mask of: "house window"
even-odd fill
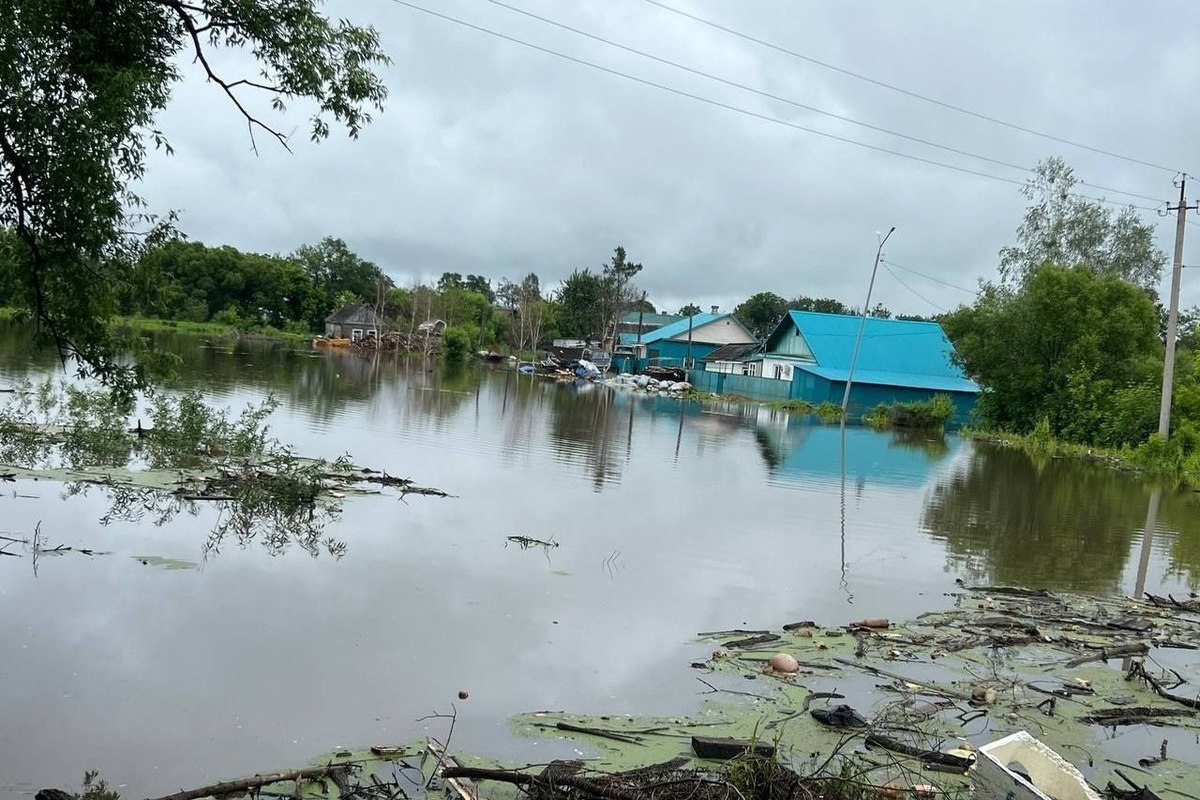
[[[363,337],[363,330],[359,328],[353,328],[352,331],[352,335],[351,337],[352,341],[360,341]]]
[[[754,364],[750,362],[743,362],[741,369],[741,374],[747,376],[754,376]]]
[[[784,367],[780,364],[775,364],[773,370],[775,379],[783,379],[783,373]]]

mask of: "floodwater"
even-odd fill
[[[333,458],[349,452],[357,462],[448,491],[454,497],[350,498],[328,534],[347,543],[343,558],[227,542],[205,560],[201,551],[218,512],[101,524],[112,504],[100,490],[69,497],[54,483],[16,482],[0,487],[0,530],[28,536],[38,524],[47,544],[94,548],[107,554],[27,558],[0,558],[0,797],[27,797],[40,786],[76,786],[85,769],[96,769],[127,798],[154,796],[254,771],[299,766],[332,749],[408,741],[427,732],[445,734],[445,719],[416,720],[457,707],[456,750],[537,761],[552,748],[511,736],[506,719],[516,713],[548,708],[597,713],[688,713],[702,689],[687,665],[707,653],[697,631],[774,626],[803,617],[834,625],[873,615],[901,618],[949,604],[956,580],[1102,592],[1185,592],[1200,582],[1200,493],[1164,491],[1150,542],[1142,536],[1152,487],[1135,477],[1076,461],[1042,460],[957,439],[848,430],[843,464],[839,429],[748,405],[702,407],[588,386],[542,384],[498,369],[443,375],[391,356],[369,358],[261,343],[161,338],[182,356],[183,387],[200,387],[214,403],[238,408],[273,393],[282,403],[272,430],[303,454]],[[0,329],[0,387],[54,373],[53,355],[29,353],[18,331]],[[559,546],[524,550],[506,539],[513,534],[555,541]]]

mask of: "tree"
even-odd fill
[[[361,258],[349,248],[345,241],[339,238],[327,236],[314,245],[303,245],[292,256],[304,269],[310,277],[316,301],[310,305],[309,325],[318,330],[327,315],[341,307],[340,302],[348,295],[354,296],[353,302],[365,302],[376,305],[379,298],[381,281],[385,290],[393,284],[375,263]]]
[[[685,316],[693,316],[702,312],[700,307],[694,304],[689,303],[678,310],[678,315]]]
[[[470,274],[463,281],[463,287],[470,291],[476,292],[486,297],[489,303],[494,303],[496,299],[496,295],[491,286],[490,280],[482,276],[478,275]]]
[[[942,323],[966,372],[984,385],[978,408],[988,426],[1028,433],[1043,421],[1052,434],[1083,443],[1113,445],[1142,442],[1153,431],[1157,416],[1157,380],[1161,373],[1162,353],[1153,301],[1142,290],[1115,276],[1045,264],[1032,271],[1017,290],[985,283],[974,306],[960,308],[944,317]]]
[[[564,282],[558,293],[557,300],[560,307],[560,332],[563,336],[584,339],[588,341],[597,340],[602,329],[601,304],[605,289],[603,279],[586,268],[573,272]]]
[[[598,339],[603,340],[611,334],[615,336],[615,326],[623,312],[640,299],[640,295],[632,284],[632,278],[642,270],[642,265],[628,260],[624,247],[616,247],[609,263],[603,267],[601,275],[601,288],[599,308],[599,322]]]
[[[1055,157],[1040,162],[1021,193],[1031,202],[1017,233],[1017,243],[1000,250],[1000,276],[1005,285],[1020,285],[1039,266],[1048,263],[1114,276],[1140,287],[1153,295],[1162,276],[1166,254],[1155,246],[1153,227],[1141,221],[1132,206],[1114,212],[1101,203],[1074,193],[1079,180],[1063,159]]]
[[[278,111],[297,98],[311,102],[311,138],[326,138],[334,121],[356,136],[385,98],[386,90],[372,69],[387,62],[374,29],[331,20],[317,12],[317,0],[261,0],[255,3],[220,0],[113,0],[101,3],[77,0],[0,0],[0,227],[13,228],[21,246],[18,295],[39,320],[39,339],[50,339],[64,356],[74,355],[81,373],[94,374],[127,390],[147,380],[141,365],[129,366],[123,356],[124,341],[107,325],[130,269],[142,251],[168,238],[172,219],[151,219],[130,186],[145,176],[148,143],[171,152],[168,142],[154,127],[155,116],[166,106],[183,64],[192,61],[227,96],[246,121],[253,145],[256,132],[287,146],[287,137],[256,116],[251,96],[259,95]],[[254,56],[253,74],[239,80],[216,73],[211,55],[224,48]]]
[[[631,310],[635,311],[639,311],[652,314],[657,313],[655,305],[644,297],[644,294],[633,306]]]
[[[452,289],[463,288],[464,284],[463,278],[460,273],[444,272],[437,282],[437,289],[444,292]]]
[[[869,312],[869,316],[879,318],[888,319],[892,317],[892,312],[881,302],[875,305]]]
[[[825,313],[853,315],[858,313],[840,301],[832,298],[814,298],[801,295],[788,302],[788,308],[800,311],[809,311]]]
[[[787,312],[789,306],[786,300],[778,295],[771,292],[760,292],[750,297],[734,308],[734,316],[759,339],[765,339]]]

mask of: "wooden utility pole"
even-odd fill
[[[1163,376],[1158,434],[1165,440],[1169,438],[1176,347],[1178,332],[1178,316],[1184,242],[1186,223],[1186,213],[1189,209],[1185,196],[1186,175],[1181,177],[1179,185],[1179,201],[1177,206],[1167,208],[1177,212],[1177,224],[1172,275],[1171,292],[1166,337],[1166,349]]]

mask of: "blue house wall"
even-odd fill
[[[845,392],[845,382],[830,380],[803,370],[795,370],[791,382],[753,376],[692,370],[687,375],[696,390],[743,396],[766,401],[804,400],[815,405],[831,401],[840,406]],[[940,393],[949,396],[954,404],[955,413],[950,422],[951,426],[958,427],[969,423],[976,398],[974,393],[879,385],[853,382],[848,410],[850,419],[857,419],[879,403],[926,401]]]

